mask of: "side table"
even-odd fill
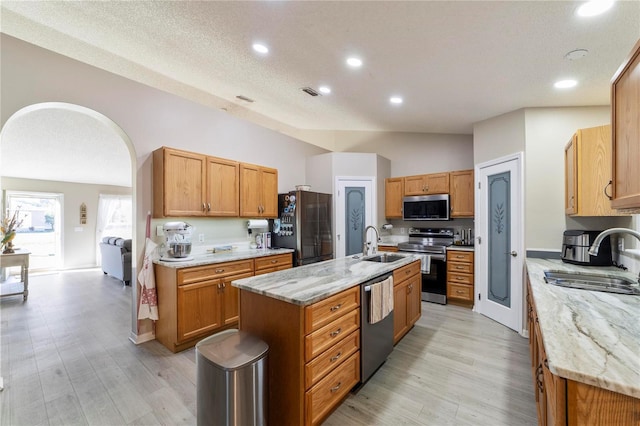
[[[28,294],[28,280],[29,258],[30,252],[23,249],[19,249],[14,252],[16,253],[6,254],[0,254],[0,268],[4,268],[14,266],[21,266],[20,283],[10,283],[6,285],[6,289],[1,288],[6,284],[4,282],[0,286],[0,297],[18,295],[22,294],[25,301],[27,300]]]

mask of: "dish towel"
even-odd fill
[[[393,300],[393,277],[391,276],[385,280],[370,286],[370,290],[369,323],[374,324],[384,319],[392,312],[394,307]]]
[[[429,274],[430,272],[430,263],[431,265],[430,255],[416,255],[420,257],[421,263],[421,273],[425,274]]]
[[[157,246],[150,238],[146,238],[145,251],[142,268],[137,277],[141,287],[140,294],[140,301],[138,313],[138,320],[145,319],[158,320],[158,313],[157,294],[155,284],[155,277],[153,265],[154,256],[156,256],[156,250]]]

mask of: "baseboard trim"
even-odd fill
[[[135,334],[131,331],[129,338],[134,344],[139,344],[147,342],[155,339],[155,333],[152,331],[139,335]]]

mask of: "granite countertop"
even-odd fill
[[[640,399],[640,296],[617,294],[560,287],[545,283],[544,270],[560,270],[621,276],[637,280],[637,275],[612,267],[582,267],[553,260],[527,258],[526,263],[531,285],[532,295],[538,315],[540,329],[551,372],[559,376],[634,397]]]
[[[184,261],[165,261],[158,259],[154,260],[154,263],[163,266],[176,269],[220,263],[248,259],[284,254],[293,252],[293,249],[258,249],[236,250],[214,253],[194,254],[192,260]]]
[[[389,263],[370,262],[351,256],[293,268],[268,274],[233,281],[232,285],[243,290],[249,291],[298,305],[308,305],[327,298],[344,290],[413,262],[419,259],[411,254],[400,254],[404,259]]]

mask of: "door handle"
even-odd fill
[[[517,257],[517,252],[515,251],[511,251],[509,254],[513,257]]]

